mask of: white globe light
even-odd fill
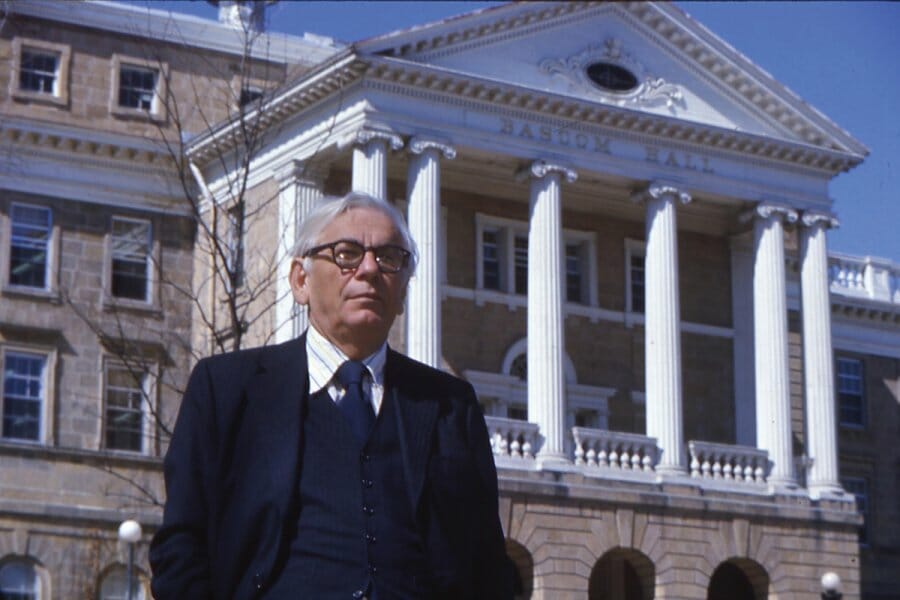
[[[140,524],[134,520],[126,520],[120,524],[118,531],[118,536],[120,540],[130,543],[138,542],[141,538],[142,534],[142,529]]]
[[[821,578],[821,585],[824,591],[829,592],[839,592],[840,590],[841,579],[835,572],[826,572]]]

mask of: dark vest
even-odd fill
[[[395,408],[386,396],[367,444],[361,448],[345,419],[326,392],[310,396],[303,420],[303,443],[299,484],[299,515],[294,529],[289,532],[290,544],[284,567],[263,597],[269,599],[353,599],[376,591],[378,600],[429,598],[426,559],[405,479]]]

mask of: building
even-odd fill
[[[284,84],[264,95],[210,127],[186,127],[201,230],[240,203],[259,221],[236,228],[247,280],[273,281],[254,296],[245,338],[253,343],[290,339],[306,326],[273,266],[282,264],[296,225],[315,202],[357,188],[404,208],[422,254],[404,319],[392,333],[391,344],[472,381],[485,408],[500,476],[501,517],[525,598],[817,598],[826,571],[840,575],[845,598],[896,598],[900,528],[900,452],[895,443],[900,420],[900,264],[827,253],[826,232],[837,224],[827,193],[830,179],[862,162],[868,150],[674,5],[645,3],[513,3],[340,48],[315,38],[292,38],[306,63],[283,66]],[[76,588],[66,573],[96,555],[95,583],[119,566],[112,532],[122,513],[86,472],[112,455],[158,491],[160,443],[145,452],[110,452],[99,433],[110,419],[109,384],[100,384],[107,341],[69,316],[72,306],[24,297],[7,277],[0,302],[5,378],[26,379],[29,358],[43,353],[43,435],[30,443],[6,439],[0,445],[4,491],[0,514],[0,583],[7,564],[26,565],[43,575],[42,594]],[[176,195],[157,194],[165,211],[134,203],[134,189],[157,189],[168,166],[141,153],[160,131],[104,113],[102,120],[73,118],[84,99],[74,81],[80,54],[100,54],[109,73],[119,48],[96,49],[98,16],[74,17],[101,4],[39,15],[56,20],[49,35],[5,30],[2,40],[22,72],[22,48],[73,57],[66,109],[22,97],[22,75],[3,104],[4,144],[24,159],[20,171],[3,177],[2,213],[9,227],[38,227],[33,208],[99,204],[95,237],[109,236],[107,256],[72,268],[103,283],[112,279],[115,247],[134,249],[136,223],[171,218],[149,229],[171,235],[172,253],[201,293],[191,305],[161,305],[153,315],[155,327],[185,333],[200,354],[215,347],[219,335],[201,322],[221,312],[215,275],[222,266],[202,251],[178,246],[193,214],[171,215]],[[208,27],[204,51],[226,60],[236,54],[216,45],[226,26],[175,16],[169,23]],[[79,356],[92,356],[78,400],[68,396]],[[56,240],[78,237],[80,207],[71,222],[57,218]],[[144,313],[138,310],[118,339],[142,339]],[[46,272],[64,282],[66,251],[47,259]],[[242,123],[260,124],[261,142],[249,153]],[[181,55],[171,49],[169,89],[176,89]],[[182,378],[190,355],[172,356],[172,369]],[[151,531],[159,511],[148,506],[139,516]],[[12,4],[24,22],[40,17],[26,5]],[[96,182],[117,199],[97,203]],[[109,80],[97,86],[109,111]],[[177,404],[157,386],[161,408]],[[12,243],[1,263],[17,266]],[[144,343],[142,353],[157,356],[161,345]],[[80,175],[85,151],[95,171]]]

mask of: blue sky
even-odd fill
[[[867,146],[871,153],[862,165],[834,179],[829,190],[842,226],[829,234],[830,250],[849,254],[879,256],[900,263],[900,120],[900,68],[896,67],[900,49],[900,2],[678,2],[681,8]],[[269,29],[294,34],[308,32],[332,37],[341,41],[354,41],[501,3],[493,2],[293,2],[284,0],[269,8]],[[152,2],[137,0],[133,3],[215,18],[217,10],[205,2]]]

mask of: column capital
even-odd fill
[[[805,210],[800,217],[800,223],[806,227],[812,227],[818,225],[822,225],[823,228],[828,229],[836,228],[840,226],[839,220],[832,214],[828,212],[811,210]]]
[[[400,150],[404,145],[403,139],[397,134],[387,131],[363,128],[358,130],[351,137],[351,143],[358,145],[365,145],[376,140],[381,140],[387,143],[391,150]]]
[[[430,149],[436,149],[446,159],[451,160],[456,157],[456,152],[455,148],[445,141],[434,138],[428,138],[420,136],[414,136],[409,140],[408,147],[409,152],[413,154],[421,154]]]
[[[321,185],[327,177],[330,166],[325,164],[313,164],[308,161],[293,159],[275,170],[274,175],[279,185],[279,189],[283,189],[291,185],[302,182],[306,182],[317,185]]]
[[[668,196],[675,198],[682,204],[688,204],[693,200],[691,195],[678,187],[674,184],[660,181],[653,181],[645,189],[635,193],[631,197],[632,202],[640,203],[652,199],[659,199]]]
[[[576,181],[578,176],[576,172],[561,164],[539,159],[534,161],[530,166],[524,168],[517,173],[516,179],[520,181],[530,177],[532,178],[541,179],[552,173],[559,173],[567,182],[572,183]]]
[[[798,219],[798,212],[787,205],[771,202],[760,202],[752,209],[742,214],[740,218],[741,222],[747,222],[757,218],[767,219],[771,217],[775,216],[788,223],[795,223]]]

